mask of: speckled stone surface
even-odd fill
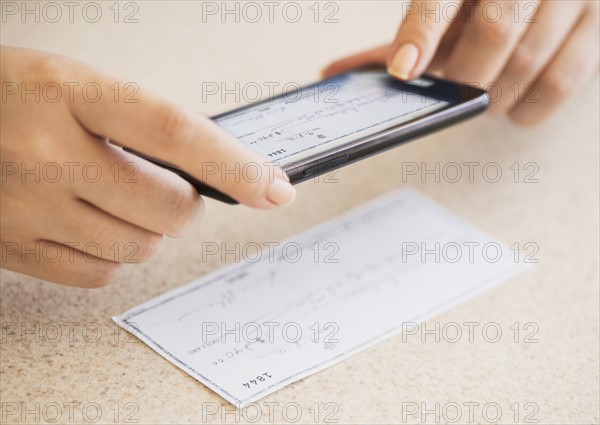
[[[1,381],[2,421],[7,423],[72,422],[165,424],[170,423],[332,423],[445,423],[461,415],[457,423],[524,422],[533,420],[546,424],[599,423],[598,145],[599,87],[597,78],[553,120],[536,129],[517,129],[501,118],[481,117],[339,171],[336,183],[308,182],[299,186],[296,204],[268,213],[207,201],[205,219],[190,238],[166,241],[157,255],[147,264],[127,268],[114,285],[96,290],[83,290],[54,285],[2,270],[1,275]],[[538,263],[527,272],[427,322],[428,330],[458,322],[464,334],[458,342],[399,335],[320,373],[288,386],[237,415],[222,399],[113,324],[111,316],[223,266],[216,257],[202,263],[200,249],[202,241],[235,243],[279,241],[405,184],[413,186],[453,212],[509,245],[536,243]],[[311,82],[329,59],[391,39],[402,9],[396,2],[339,2],[338,23],[314,23],[312,17],[291,25],[280,18],[255,24],[221,23],[218,18],[202,22],[200,2],[139,2],[138,23],[114,23],[111,16],[93,25],[78,19],[55,24],[11,21],[1,27],[3,44],[29,46],[72,55],[168,97],[196,111],[213,114],[235,106],[234,98],[201,100],[202,82]],[[422,181],[419,176],[402,177],[402,162],[428,165],[473,162],[498,164],[504,173],[498,183],[489,183],[476,172],[474,182]],[[481,330],[487,323],[503,332],[497,343],[483,337]],[[535,163],[537,183],[524,183],[527,163]],[[478,322],[471,342],[467,335],[466,322]],[[522,172],[516,184],[510,166],[519,162]]]

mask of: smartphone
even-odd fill
[[[270,162],[277,164],[286,172],[293,185],[400,145],[483,112],[490,104],[485,90],[425,75],[409,82],[398,81],[381,69],[369,69],[346,73],[303,87],[299,87],[272,98],[261,101],[212,117],[216,123]],[[174,166],[146,156],[139,155],[176,173],[189,182],[203,195],[232,204],[237,202]]]

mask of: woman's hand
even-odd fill
[[[480,86],[489,89],[492,104],[491,111],[497,113],[507,113],[514,122],[521,125],[534,125],[547,118],[597,72],[599,64],[599,3],[594,0],[574,0],[506,1],[482,0],[475,2],[469,0],[452,2],[432,0],[414,1],[405,7],[405,16],[393,44],[367,51],[331,64],[323,73],[328,76],[369,64],[387,64],[388,72],[401,80],[411,80],[426,71],[434,72],[448,79]]]
[[[182,236],[203,212],[203,201],[190,184],[172,173],[124,151],[109,142],[124,146],[176,165],[208,184],[250,207],[269,209],[292,202],[295,193],[281,170],[267,165],[265,161],[205,117],[194,115],[150,94],[137,90],[137,86],[113,79],[73,60],[32,50],[2,47],[1,162],[1,242],[2,267],[51,281],[82,287],[99,287],[112,281],[121,264],[143,262],[155,252],[164,235]],[[250,179],[241,170],[251,170]]]

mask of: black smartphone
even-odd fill
[[[305,87],[300,87],[277,96],[212,117],[217,124],[264,157],[265,161],[275,163],[286,171],[293,185],[370,156],[481,113],[490,105],[485,90],[425,75],[409,82],[398,81],[381,69],[368,69],[341,74]],[[176,173],[189,182],[203,195],[233,204],[237,202],[170,164],[139,155]]]

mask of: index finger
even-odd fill
[[[402,80],[409,80],[417,77],[425,71],[433,58],[441,39],[452,22],[458,17],[461,10],[462,0],[453,3],[434,0],[424,0],[420,1],[414,1],[407,6],[404,12],[403,21],[398,31],[388,59],[388,73]]]

